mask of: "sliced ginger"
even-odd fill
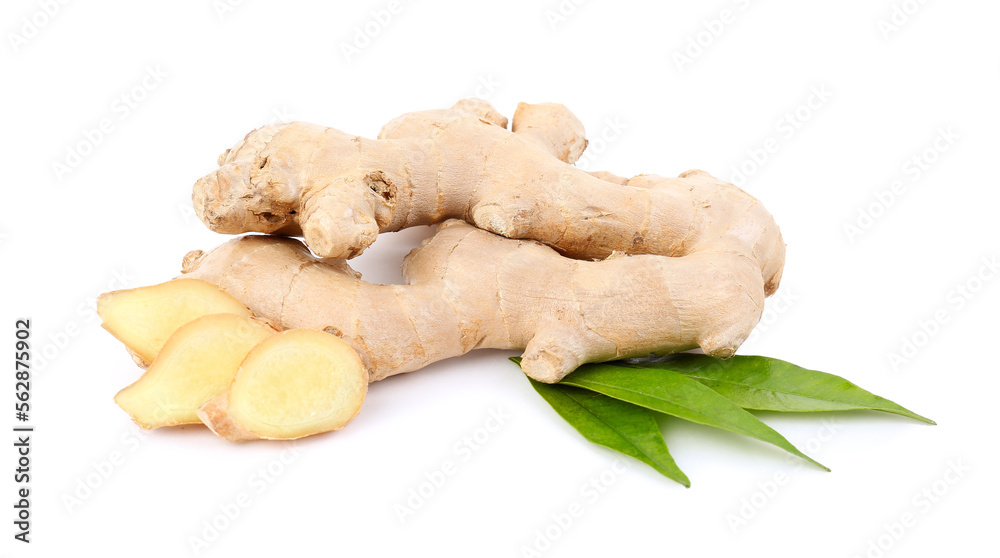
[[[97,311],[103,322],[103,327],[125,344],[140,365],[152,363],[172,334],[180,327],[197,318],[212,314],[227,313],[250,317],[251,313],[240,301],[207,281],[185,278],[152,286],[104,293],[98,298]]]
[[[184,260],[185,279],[104,296],[98,306],[106,328],[143,360],[151,361],[174,329],[203,314],[248,311],[292,331],[269,337],[248,354],[231,386],[199,408],[198,417],[226,439],[293,438],[343,427],[356,413],[366,393],[366,384],[479,348],[524,349],[522,370],[535,380],[555,383],[583,363],[674,352],[700,347],[707,355],[731,357],[761,317],[764,299],[779,286],[786,248],[772,216],[751,195],[702,171],[688,171],[675,179],[643,174],[628,179],[605,173],[588,173],[571,166],[586,146],[582,124],[561,104],[520,105],[508,132],[506,119],[483,101],[465,99],[450,109],[411,113],[391,121],[374,140],[302,122],[266,126],[251,133],[220,157],[220,167],[197,182],[192,196],[196,213],[213,231],[228,233],[263,232],[302,236],[304,241],[255,235],[232,240],[210,253],[192,252]],[[405,286],[365,283],[343,260],[360,254],[382,232],[439,222],[438,232],[404,261]]]
[[[196,410],[208,400],[228,387],[244,359],[254,346],[277,333],[273,328],[247,316],[232,314],[213,314],[198,318],[180,327],[167,341],[150,367],[137,381],[120,391],[115,398],[116,403],[131,416],[134,421],[144,429],[183,424],[200,423]]]
[[[368,374],[359,354],[347,343],[335,335],[318,330],[297,329],[286,331],[268,338],[252,349],[243,362],[229,390],[212,399],[199,410],[198,415],[215,433],[230,441],[257,439],[292,439],[342,428],[358,413],[366,395]]]

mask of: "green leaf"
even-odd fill
[[[588,440],[637,459],[647,464],[665,476],[689,488],[690,480],[678,467],[669,452],[658,426],[654,414],[646,409],[579,388],[557,384],[545,384],[529,379],[532,386],[553,408],[562,417]]]
[[[735,356],[725,361],[701,354],[677,354],[628,364],[638,368],[660,368],[675,371],[695,379],[746,409],[791,412],[858,410],[874,410],[897,414],[932,424],[936,423],[897,404],[865,390],[845,379],[835,375],[803,368],[782,360],[759,356]]]
[[[767,442],[817,465],[825,470],[829,469],[801,452],[784,437],[735,403],[698,381],[667,368],[645,368],[634,366],[624,366],[614,363],[585,364],[562,380],[561,384],[583,388],[653,410],[697,423],[719,428]]]

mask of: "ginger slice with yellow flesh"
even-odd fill
[[[241,363],[255,345],[277,333],[272,327],[252,318],[234,314],[213,314],[198,318],[182,326],[171,336],[149,368],[137,381],[120,391],[115,398],[116,403],[131,416],[138,425],[145,429],[183,424],[200,423],[196,410],[209,399],[229,387]]]
[[[183,278],[177,280],[147,287],[109,292],[101,295],[97,302],[97,313],[103,320],[102,326],[127,347],[140,366],[152,363],[166,342],[177,329],[194,319],[211,314],[228,313],[244,316],[250,318],[251,314],[244,304],[215,285],[206,281],[190,278]]]
[[[369,377],[361,357],[348,343],[331,333],[306,329],[287,330],[268,338],[253,348],[242,363],[229,389],[209,401],[198,411],[198,415],[216,434],[230,441],[261,439],[294,439],[314,434],[340,429],[356,416],[365,398]]]

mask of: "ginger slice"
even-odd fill
[[[120,391],[115,398],[116,403],[142,428],[151,429],[163,426],[198,423],[197,409],[209,399],[228,388],[241,363],[255,345],[277,333],[274,329],[264,323],[249,317],[235,314],[213,314],[198,318],[182,326],[171,336],[149,368],[137,381]]]
[[[342,428],[359,412],[367,391],[368,373],[360,355],[345,341],[330,333],[306,328],[286,331],[268,338],[252,349],[243,362],[229,390],[207,402],[198,412],[198,416],[217,434],[230,441],[257,439],[292,439]]]
[[[197,318],[212,314],[229,313],[250,318],[251,312],[238,300],[211,283],[199,279],[183,278],[152,286],[111,292],[100,295],[97,302],[97,312],[103,321],[102,326],[114,336],[124,343],[140,366],[153,362],[168,339],[181,326]]]

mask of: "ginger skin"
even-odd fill
[[[255,130],[219,158],[220,168],[196,182],[193,197],[196,213],[211,230],[232,234],[250,231],[302,235],[309,248],[319,256],[349,258],[360,254],[380,233],[457,218],[505,237],[538,240],[575,259],[603,259],[615,253],[684,257],[715,252],[720,262],[743,258],[758,270],[756,280],[739,271],[741,284],[756,298],[760,290],[767,296],[777,289],[784,261],[785,244],[771,216],[755,198],[701,171],[688,171],[676,179],[644,174],[626,180],[607,173],[588,173],[571,165],[587,145],[580,122],[560,104],[520,105],[508,131],[505,118],[485,101],[466,99],[449,109],[409,113],[388,123],[374,140],[303,122],[266,126]]]
[[[543,382],[556,382],[583,363],[674,352],[699,347],[713,356],[730,357],[760,319],[765,292],[756,263],[740,255],[707,251],[674,258],[648,255],[618,256],[595,262],[573,260],[538,242],[505,239],[454,219],[441,225],[437,233],[408,255],[402,268],[407,285],[379,285],[363,282],[344,260],[320,260],[296,239],[266,236],[246,236],[232,240],[209,253],[194,252],[185,257],[184,277],[206,280],[237,298],[256,315],[287,328],[332,329],[358,350],[372,381],[421,368],[431,363],[479,348],[524,349],[522,368],[528,376]]]

